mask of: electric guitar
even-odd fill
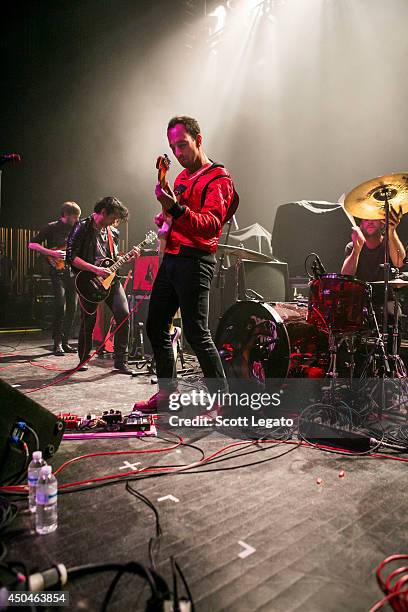
[[[46,256],[46,258],[49,264],[57,270],[59,271],[64,269],[65,267],[65,260],[61,258],[55,258],[50,256]],[[54,247],[50,250],[55,250],[66,251],[66,246],[62,246],[64,247]]]
[[[99,265],[109,270],[109,276],[103,277],[97,275],[91,272],[85,271],[79,271],[76,276],[75,283],[77,292],[81,298],[89,302],[97,304],[104,301],[109,295],[112,284],[116,276],[117,270],[125,263],[132,259],[133,255],[133,247],[129,252],[120,257],[115,261],[109,258],[104,259]],[[156,241],[157,237],[155,232],[152,230],[146,234],[144,239],[135,248],[140,248],[152,244]]]
[[[158,180],[162,189],[167,192],[169,187],[166,177],[171,162],[166,153],[165,155],[157,157],[156,166],[158,170]],[[160,226],[158,230],[159,246],[159,254],[160,260],[164,253],[166,246],[167,237],[171,226],[171,218],[168,222],[169,217],[167,216]],[[164,208],[162,208],[162,215],[165,216],[166,212]]]

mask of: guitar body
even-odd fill
[[[53,267],[58,271],[64,270],[65,266],[65,259],[55,258],[47,256],[46,258],[49,264]],[[57,250],[64,251],[66,250],[66,246],[62,246],[64,247],[54,247],[50,250]]]
[[[76,276],[75,281],[76,289],[81,298],[89,302],[97,304],[103,302],[109,295],[111,286],[116,274],[115,272],[104,278],[99,277],[93,273],[85,271],[80,271]],[[109,268],[114,263],[111,259],[107,258],[100,263],[101,267]]]
[[[99,267],[109,268],[110,274],[104,278],[98,276],[92,272],[84,271],[80,271],[76,274],[75,283],[77,292],[82,299],[94,304],[98,304],[104,301],[109,295],[112,284],[116,276],[116,273],[120,266],[129,261],[134,257],[134,249],[143,247],[145,245],[151,245],[157,238],[155,231],[149,231],[141,242],[137,246],[132,248],[129,252],[122,256],[114,262],[111,258],[106,258],[99,263]]]

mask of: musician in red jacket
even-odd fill
[[[176,390],[175,367],[170,332],[171,323],[176,312],[180,307],[185,337],[197,356],[210,392],[227,390],[227,386],[222,364],[208,327],[209,292],[216,261],[214,254],[225,222],[235,213],[239,200],[231,176],[222,165],[212,162],[204,152],[200,127],[197,121],[191,117],[179,116],[171,119],[168,125],[167,136],[171,150],[184,169],[175,180],[175,194],[170,188],[164,191],[158,183],[155,194],[171,224],[163,259],[152,289],[147,324],[147,333],[153,348],[160,391],[146,402],[135,403],[135,409],[154,412],[159,407],[166,407],[169,395]]]

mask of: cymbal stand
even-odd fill
[[[375,330],[376,334],[376,340],[374,349],[379,346],[380,351],[380,355],[383,363],[384,369],[384,374],[388,376],[392,373],[391,372],[385,343],[386,339],[383,334],[380,333],[380,331],[376,315],[374,309],[372,299],[372,289],[370,286],[369,291],[369,302],[370,314],[374,323]],[[387,324],[388,326],[388,317],[386,317]],[[388,304],[388,300],[386,304]]]
[[[395,294],[394,305],[394,317],[392,335],[392,352],[391,356],[392,362],[392,378],[406,378],[408,374],[406,369],[404,363],[398,353],[399,324],[399,303],[397,298],[398,294],[397,289],[394,289]]]
[[[383,266],[384,272],[384,299],[383,322],[383,339],[384,345],[387,345],[388,335],[388,307],[389,281],[390,273],[389,250],[389,222],[390,206],[388,198],[389,194],[388,187],[386,185],[382,186],[378,195],[378,199],[384,201],[385,219],[384,251],[384,262]],[[389,365],[387,369],[389,370]]]

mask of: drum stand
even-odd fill
[[[327,377],[333,380],[338,377],[337,366],[337,359],[338,345],[336,336],[333,332],[329,324],[329,333],[328,340],[330,359],[327,375]]]
[[[394,289],[395,294],[394,305],[394,318],[392,334],[392,352],[390,356],[392,360],[392,378],[406,378],[408,374],[406,369],[404,363],[398,353],[399,325],[399,315],[400,311],[398,299],[398,293],[397,289]]]
[[[376,334],[376,339],[374,347],[369,357],[370,362],[373,359],[376,348],[379,347],[380,351],[380,356],[383,364],[385,376],[390,376],[391,372],[386,348],[386,339],[389,334],[380,333],[379,327],[376,315],[374,309],[372,299],[372,289],[370,288],[369,300],[370,314],[374,323],[375,330]],[[388,326],[388,314],[384,318],[387,322]]]

